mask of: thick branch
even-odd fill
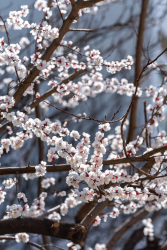
[[[94,207],[92,209],[86,216],[82,221],[81,224],[85,227],[87,231],[89,230],[96,216],[98,216],[104,209],[106,207],[111,203],[109,202],[111,201],[107,200],[106,201],[99,203]]]
[[[78,211],[76,215],[75,214],[75,219],[76,223],[80,223],[92,209],[95,205],[96,203],[95,199],[94,201],[92,201],[88,203],[84,203]]]
[[[71,240],[77,243],[79,243],[83,238],[86,232],[85,227],[79,224],[70,223],[62,222],[59,223],[52,220],[46,219],[40,220],[42,219],[28,218],[18,218],[16,219],[12,219],[0,220],[0,235],[9,234],[14,234],[22,232],[37,234],[46,235],[58,238]]]
[[[0,175],[19,174],[30,173],[34,173],[36,172],[35,167],[36,166],[29,166],[27,167],[12,167],[0,168]],[[60,164],[58,165],[47,165],[46,168],[47,172],[60,172],[69,171],[71,170],[71,166],[68,164]]]
[[[41,140],[41,138],[37,138],[38,144],[38,162],[40,162],[44,160],[44,150],[45,146],[44,141]],[[38,177],[38,191],[37,189],[38,197],[39,197],[43,190],[42,186],[41,185],[42,179],[43,181],[43,176],[39,176],[41,177]],[[44,245],[48,245],[46,247],[46,250],[51,250],[50,246],[49,245],[49,236],[44,235],[42,236]],[[41,120],[41,110],[39,104],[35,107],[35,109],[36,117]],[[35,93],[39,93],[40,92],[39,89],[39,84],[35,84],[34,88],[35,92]],[[50,1],[48,2],[49,6],[51,5],[52,1]]]
[[[86,229],[86,233],[84,237],[80,243],[81,246],[84,247],[87,235],[89,232],[91,226],[92,226],[94,219],[95,221],[96,216],[100,215],[105,208],[111,203],[109,200],[106,200],[106,201],[99,203],[95,206],[87,213],[85,217],[81,222],[81,223]]]
[[[31,109],[35,108],[39,103],[43,101],[51,95],[56,92],[57,92],[57,87],[58,86],[54,87],[49,90],[43,94],[38,98],[37,98],[28,105]],[[88,70],[85,70],[87,69],[83,70],[76,71],[67,78],[61,81],[58,85],[61,85],[62,83],[66,84],[71,81],[75,79],[79,76],[80,76]],[[9,126],[10,124],[10,122],[6,122],[1,128],[0,126],[0,133],[1,133],[6,130],[6,126]]]
[[[125,163],[140,162],[144,162],[148,161],[150,162],[149,166],[146,166],[147,170],[155,161],[154,157],[150,157],[153,155],[157,153],[166,151],[167,149],[167,145],[152,150],[142,155],[126,158],[121,158],[108,160],[104,160],[103,163],[104,166],[119,164]],[[31,173],[36,173],[35,166],[28,166],[26,167],[12,167],[0,168],[0,175],[18,174]],[[46,171],[49,172],[57,172],[70,171],[71,169],[71,165],[69,164],[59,164],[55,165],[55,164],[53,165],[46,165]],[[91,164],[89,161],[87,164]],[[145,169],[146,168],[143,168],[143,172]]]
[[[150,0],[143,0],[142,3],[140,18],[140,22],[138,31],[136,49],[136,57],[135,70],[135,74],[134,83],[137,88],[137,80],[139,77],[141,70],[141,62],[142,50],[144,35],[145,22],[147,13],[147,9],[149,1]],[[136,121],[137,111],[137,105],[138,101],[136,97],[132,107],[130,117],[130,121],[128,137],[127,142],[128,143],[133,140],[134,140],[135,134]]]
[[[125,244],[122,250],[133,250],[136,244],[141,240],[142,240],[143,236],[143,232],[144,226],[140,227],[140,228],[135,230],[128,240]]]
[[[143,230],[145,226],[144,225],[134,231],[125,244],[122,250],[133,250],[137,243],[143,238],[144,234],[143,235]],[[156,221],[155,220],[159,215],[161,211],[160,209],[159,211],[155,211],[152,215],[151,217],[152,221]]]
[[[137,212],[132,216],[128,218],[125,222],[116,229],[115,228],[114,233],[110,238],[106,246],[107,250],[112,250],[113,248],[124,233],[135,224],[139,221],[143,219],[148,213],[144,208],[142,209]]]
[[[67,18],[64,22],[62,26],[59,31],[59,36],[58,38],[53,40],[53,41],[50,45],[46,50],[43,56],[42,55],[42,60],[50,61],[49,60],[55,50],[60,44],[61,41],[65,35],[68,31],[70,26],[77,16],[77,14],[79,10],[79,6],[78,5],[73,7]],[[39,74],[40,72],[35,66],[32,71],[30,73],[25,79],[24,81],[19,87],[14,94],[15,104],[19,101],[25,91],[28,87],[34,80]]]

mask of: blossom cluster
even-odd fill
[[[15,149],[22,146],[25,139],[31,138],[31,134],[32,132],[39,137],[49,145],[53,146],[48,151],[48,161],[52,161],[61,157],[66,159],[67,163],[70,163],[72,169],[66,179],[68,185],[78,189],[80,182],[85,181],[89,188],[85,188],[81,191],[75,190],[75,195],[78,201],[87,202],[91,201],[97,196],[99,203],[107,199],[111,201],[115,199],[126,200],[133,200],[150,201],[154,200],[162,202],[166,201],[166,190],[162,189],[156,188],[156,193],[151,193],[148,188],[141,190],[140,188],[126,187],[122,188],[118,186],[105,189],[105,194],[98,195],[97,188],[105,184],[114,183],[120,184],[122,182],[133,183],[137,182],[139,178],[139,174],[129,175],[125,169],[121,169],[121,165],[117,170],[112,169],[103,171],[103,156],[106,152],[106,147],[110,142],[113,149],[113,141],[117,142],[111,134],[108,138],[104,138],[104,133],[110,131],[110,125],[106,123],[99,125],[99,130],[95,136],[95,141],[91,144],[90,139],[90,135],[83,133],[83,137],[81,140],[79,133],[76,131],[69,132],[68,128],[62,128],[60,121],[53,123],[48,119],[42,120],[29,118],[23,112],[17,112],[17,117],[13,112],[11,121],[13,122],[15,126],[21,127],[29,132],[24,133],[22,132],[17,133],[16,141],[18,137],[17,148],[14,142],[14,137],[7,139],[1,139],[2,146],[8,153],[10,145]],[[36,173],[39,177],[46,173],[46,162],[41,162],[36,168]],[[62,139],[69,134],[74,140],[79,140],[79,142],[75,148]],[[134,146],[136,142],[127,145],[127,153],[131,156],[137,154]],[[156,164],[153,167],[153,169],[165,159],[166,159],[166,153],[164,156],[160,155],[155,155]],[[55,181],[53,177],[52,179],[44,179],[42,183],[43,187],[47,188],[50,184],[54,185]],[[159,188],[161,179],[157,180],[152,180],[148,185],[152,188],[156,184]],[[91,146],[94,148],[94,152],[91,157],[90,164],[86,164]],[[63,212],[61,213],[65,214],[67,209],[66,205],[62,205],[61,208]],[[53,137],[49,136],[50,133],[59,134],[59,137],[54,135]],[[144,141],[138,138],[137,140],[139,145]],[[121,139],[118,135],[117,140]],[[162,181],[166,181],[164,177]],[[7,117],[5,113],[2,114]],[[110,153],[109,158],[112,157]],[[56,151],[59,154],[55,154]],[[127,212],[127,209],[123,210]]]
[[[22,5],[21,8],[21,10],[17,11],[10,11],[9,15],[9,19],[8,17],[7,21],[9,25],[13,25],[13,28],[16,30],[20,30],[24,27],[27,27],[28,23],[26,20],[24,23],[23,17],[25,17],[29,14],[29,10],[28,5]]]
[[[3,191],[3,190],[0,186],[0,204],[4,202],[6,193],[7,192]]]
[[[7,205],[6,209],[7,217],[6,215],[4,219],[11,218],[26,217],[30,217],[35,218],[41,216],[45,211],[45,200],[48,195],[46,192],[42,192],[39,197],[40,198],[35,199],[29,206],[28,198],[27,200],[25,193],[18,193],[17,196],[18,200],[24,202],[24,207],[20,204],[16,204],[10,205],[12,206]],[[61,215],[64,216],[68,213],[69,208],[73,208],[80,204],[81,202],[76,199],[73,195],[73,193],[70,193],[65,199],[63,203],[61,204],[59,208],[60,210],[60,214],[56,212],[49,214],[48,218],[52,220],[54,220],[58,222],[61,220]],[[58,192],[53,194],[53,197],[58,196],[66,196],[66,191],[61,191],[63,192]],[[1,196],[3,200],[0,202],[3,202],[6,194],[6,192],[2,191],[1,192]]]
[[[42,40],[43,38],[48,39],[55,39],[59,37],[59,32],[58,28],[54,27],[53,29],[50,24],[49,26],[48,24],[45,20],[45,22],[43,22],[38,25],[34,23],[33,23],[28,27],[32,29],[30,32],[34,37],[34,38],[37,42],[38,43],[42,42]],[[40,48],[39,46],[38,49],[42,49],[42,44]]]
[[[101,73],[93,70],[92,71],[89,75],[87,74],[81,77],[81,81],[78,82],[78,84],[74,83],[71,80],[70,82],[66,84],[62,83],[63,84],[58,84],[58,82],[54,80],[53,81],[49,81],[48,85],[50,85],[57,89],[57,92],[53,93],[52,95],[54,99],[55,102],[59,103],[64,107],[69,107],[73,108],[77,106],[78,105],[80,101],[85,101],[90,97],[94,97],[98,94],[103,92],[110,93],[116,93],[121,95],[125,94],[128,96],[132,96],[135,92],[136,88],[133,83],[128,83],[127,79],[123,79],[119,83],[118,79],[114,78],[108,79],[103,79],[103,77]],[[141,96],[142,94],[142,90],[138,86],[137,92],[137,96]],[[73,96],[67,100],[64,100],[64,96],[68,95],[72,92]],[[68,65],[70,65],[69,62]]]
[[[145,236],[148,236],[150,241],[154,240],[154,225],[152,224],[152,220],[153,219],[150,218],[142,220],[142,222],[145,226],[144,230],[143,231]]]
[[[55,212],[51,213],[48,217],[48,219],[57,221],[58,223],[61,219],[61,217],[59,213]]]
[[[8,204],[6,208],[7,216],[10,218],[17,218],[21,216],[28,217],[33,217],[31,218],[37,217],[41,215],[42,215],[45,210],[45,204],[44,199],[46,198],[47,194],[43,192],[44,193],[41,193],[40,197],[33,202],[31,206],[28,205],[27,202],[28,201],[24,193],[18,193],[17,195],[18,199],[24,201],[22,202],[26,203],[23,207],[19,204],[20,205],[14,204],[10,206]]]
[[[127,69],[131,69],[131,65],[133,64],[133,58],[130,56],[127,57],[127,59],[124,59],[120,62],[116,61],[115,63],[114,61],[110,63],[106,61],[103,62],[103,58],[100,56],[100,52],[97,50],[91,50],[93,51],[88,51],[85,53],[87,57],[87,60],[89,64],[89,68],[92,68],[92,66],[96,65],[96,70],[102,70],[102,66],[105,65],[107,66],[107,71],[111,73],[111,74],[115,74],[116,72],[121,70],[123,68]]]
[[[8,108],[9,109],[13,107],[15,103],[14,98],[7,95],[5,96],[0,96],[0,110],[8,112]],[[10,120],[10,116],[11,115],[7,114],[8,120]]]
[[[38,166],[35,167],[36,171],[36,175],[38,176],[42,176],[45,175],[46,171],[46,167],[44,166],[46,166],[46,162],[42,161],[41,162]]]
[[[2,184],[6,187],[4,188],[9,189],[15,185],[17,181],[15,177],[14,179],[11,178],[8,179],[3,181]]]

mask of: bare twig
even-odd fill
[[[140,73],[139,78],[138,76],[137,82],[136,89],[131,102],[128,109],[126,113],[123,117],[123,119],[121,125],[121,132],[123,143],[123,147],[125,152],[126,158],[127,156],[126,149],[125,144],[126,146],[125,141],[125,140],[123,132],[123,126],[131,109],[132,108],[135,101],[136,96],[138,87],[139,86],[139,82],[143,73],[147,67],[149,65],[156,61],[159,57],[167,51],[167,48],[159,54],[154,60],[150,61],[148,61],[146,65],[145,65]]]
[[[150,175],[145,172],[141,169],[137,167],[134,163],[130,162],[130,163],[136,170],[142,174],[147,176],[149,179],[153,179],[153,176]]]
[[[91,29],[69,29],[69,31],[80,31],[90,33],[88,32],[93,32],[93,30]]]
[[[60,10],[58,1],[56,0],[59,13],[63,22],[64,22],[64,19],[62,14]]]
[[[58,110],[59,110],[65,113],[75,117],[78,119],[89,120],[95,121],[101,123],[114,123],[119,121],[122,120],[122,119],[124,116],[116,120],[112,121],[113,120],[109,121],[101,120],[90,117],[86,118],[87,117],[83,117],[76,115],[75,115],[71,113],[57,107],[51,104],[46,101],[42,101],[44,102]],[[116,115],[112,116],[115,117],[115,116]]]
[[[147,124],[147,116],[146,105],[146,101],[143,101],[144,107],[144,111],[145,123],[145,127]],[[146,145],[147,149],[149,146],[148,142],[148,138],[147,127],[146,130]]]
[[[51,213],[56,212],[60,210],[60,205],[59,205],[55,207],[51,209],[50,209],[44,214],[38,217],[38,219],[42,219],[46,217],[51,214]]]
[[[6,23],[5,25],[6,22],[2,17],[1,15],[0,18],[2,20],[5,30],[8,41],[8,45],[10,45],[10,41],[9,34],[6,27]]]
[[[26,242],[25,244],[36,247],[37,248],[41,250],[45,250],[45,248],[44,247],[32,242],[28,242],[30,241]],[[16,240],[15,237],[9,236],[0,236],[0,240],[14,240],[15,241]]]

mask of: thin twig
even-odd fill
[[[112,121],[108,121],[102,120],[104,121],[90,117],[87,118],[85,117],[78,116],[66,111],[55,106],[51,104],[46,101],[42,101],[44,102],[58,110],[68,114],[75,117],[79,119],[88,120],[97,121],[95,122],[104,123],[114,123],[119,121],[123,119],[124,116],[118,119],[119,120]]]
[[[56,0],[59,13],[63,22],[64,22],[64,19],[59,7],[58,1]]]
[[[69,29],[69,31],[80,31],[90,33],[88,32],[93,32],[93,30],[91,29]]]
[[[28,242],[30,241],[26,242],[25,244],[33,246],[41,250],[45,250],[45,248],[44,247],[32,242]],[[14,240],[15,241],[16,240],[15,237],[9,236],[0,236],[0,240]]]
[[[150,175],[145,172],[141,169],[137,167],[134,163],[130,162],[130,163],[136,170],[142,174],[147,176],[149,179],[153,179],[153,176]]]
[[[4,20],[1,15],[0,17],[3,23],[5,30],[8,41],[9,46],[10,45],[10,41],[9,34],[7,30],[5,22],[6,23],[6,21],[4,21]]]
[[[36,218],[41,219],[42,219],[46,217],[52,213],[56,211],[59,211],[60,209],[60,205],[59,205],[55,207],[51,209],[50,209],[44,214]]]
[[[146,134],[146,146],[148,149],[149,146],[148,141],[148,137],[147,126],[146,128],[147,124],[147,116],[146,105],[146,101],[143,101],[144,107],[144,114],[145,120]]]
[[[156,61],[156,60],[164,54],[167,50],[167,48],[161,52],[154,60],[150,61],[148,61],[146,65],[145,65],[140,73],[139,77],[137,79],[136,89],[131,102],[128,109],[126,113],[123,117],[123,119],[121,125],[121,132],[123,143],[123,148],[125,152],[126,158],[127,156],[125,140],[123,132],[123,126],[131,109],[135,101],[136,96],[139,84],[139,82],[141,78],[143,73],[149,65]]]

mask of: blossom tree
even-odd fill
[[[34,5],[35,9],[43,12],[43,19],[38,23],[30,23],[26,18],[32,10],[28,5],[22,5],[18,11],[10,11],[9,16],[5,21],[0,15],[5,36],[0,38],[0,73],[3,78],[2,94],[0,98],[0,131],[1,135],[0,156],[6,158],[12,149],[16,155],[20,148],[26,149],[26,141],[37,139],[39,148],[38,163],[35,167],[30,162],[24,167],[7,167],[1,166],[0,175],[6,178],[1,182],[0,197],[0,204],[4,204],[5,199],[11,188],[15,186],[17,201],[6,205],[4,211],[1,210],[0,230],[0,240],[21,242],[39,249],[50,249],[54,245],[49,241],[48,236],[68,241],[67,246],[73,249],[83,248],[91,227],[97,227],[102,223],[116,218],[122,214],[130,214],[127,220],[118,228],[103,245],[98,242],[94,245],[95,250],[112,250],[121,236],[137,222],[143,220],[144,232],[150,242],[155,241],[154,230],[151,218],[143,219],[151,212],[167,208],[167,172],[166,168],[167,152],[167,138],[166,131],[160,129],[160,124],[165,118],[165,110],[167,90],[167,79],[165,69],[156,62],[167,50],[166,48],[151,60],[148,53],[144,53],[143,48],[144,30],[149,1],[145,0],[141,1],[141,12],[137,37],[134,83],[129,83],[127,79],[118,80],[112,76],[122,70],[129,71],[134,63],[133,57],[129,55],[119,61],[110,61],[103,57],[100,51],[87,44],[83,47],[76,47],[68,37],[68,32],[92,32],[92,29],[78,28],[73,28],[82,16],[93,12],[98,14],[99,9],[113,1],[91,0],[58,0],[37,0]],[[103,92],[112,94],[125,95],[132,97],[123,116],[119,116],[121,107],[115,107],[112,117],[92,117],[85,114],[75,114],[76,105]],[[10,40],[9,28],[16,30],[28,29],[35,41],[34,52],[27,57],[21,55],[30,41],[25,36],[15,43]],[[29,182],[33,179],[38,179],[38,195],[34,200],[29,195],[29,189],[24,192],[18,186],[18,180],[21,176]],[[158,88],[152,85],[142,90],[141,85],[143,77],[154,71],[159,71],[162,75],[162,85]],[[85,131],[70,130],[68,126],[69,122],[82,121],[88,122],[94,122],[95,137],[92,141],[90,134]],[[138,134],[136,133],[137,109],[138,99],[145,97],[143,106],[145,121]],[[66,173],[66,177],[61,179],[68,185],[62,190],[56,188],[54,177],[47,174],[56,172]],[[58,110],[66,116],[65,120],[47,118],[47,113],[51,109]],[[75,216],[75,222],[68,222],[63,219],[71,208],[76,212],[75,206],[79,209]],[[53,26],[51,20],[54,9],[58,11],[61,22],[60,28]],[[29,234],[43,235],[43,243],[37,244]],[[56,197],[61,198],[58,206],[49,206],[53,202],[49,202]],[[41,92],[40,86],[43,81],[48,84],[49,90]],[[151,103],[146,103],[145,96],[151,97]],[[45,118],[42,117],[42,111],[47,109]],[[116,124],[115,132],[111,133],[112,126]],[[145,63],[142,67],[142,53],[145,59]],[[105,70],[109,74],[107,78],[103,76]],[[11,74],[13,78],[9,78],[6,74]],[[125,140],[125,130],[128,135]],[[11,179],[6,177],[12,175]],[[72,112],[67,109],[71,108]]]

